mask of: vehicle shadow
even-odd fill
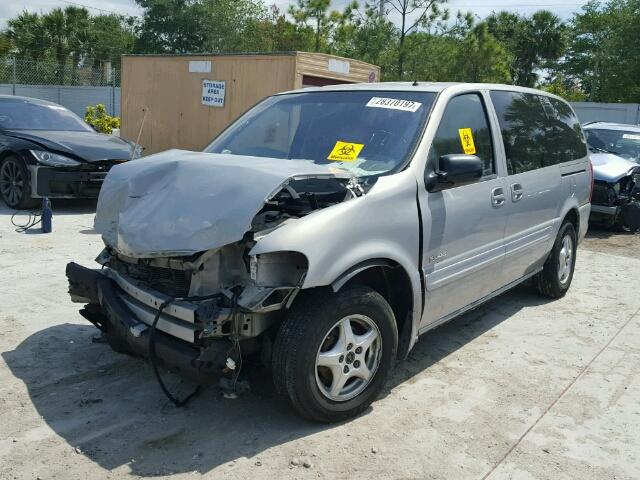
[[[208,388],[185,408],[177,409],[163,396],[148,365],[143,361],[115,353],[105,344],[91,342],[97,330],[90,325],[62,324],[39,331],[2,356],[14,376],[22,380],[38,413],[51,428],[73,448],[108,471],[127,464],[134,475],[151,476],[197,471],[205,473],[220,465],[245,458],[252,462],[259,461],[261,453],[275,446],[322,431],[334,429],[336,425],[321,425],[302,420],[273,392],[267,371],[261,370],[251,375],[252,392],[234,400],[225,400],[216,388]],[[518,287],[483,306],[456,319],[422,337],[406,361],[399,362],[382,397],[387,396],[393,388],[405,382],[518,312],[522,307],[546,303],[526,287]],[[171,376],[170,389],[183,396],[193,387]],[[375,409],[375,404],[364,415]]]
[[[607,239],[611,237],[623,236],[627,235],[628,236],[633,235],[632,233],[612,227],[610,227],[599,225],[589,225],[586,235],[586,239]]]

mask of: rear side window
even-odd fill
[[[579,121],[570,107],[566,102],[550,97],[542,97],[546,100],[549,101],[553,108],[555,113],[555,134],[551,141],[556,147],[556,163],[561,163],[582,158],[587,155],[587,148]]]
[[[498,116],[504,144],[509,174],[516,174],[581,158],[586,157],[586,148],[579,123],[571,109],[565,102],[544,96],[518,92],[492,91],[490,95]]]
[[[436,133],[429,154],[429,162],[435,165],[441,156],[449,154],[472,154],[477,156],[483,161],[484,169],[483,175],[495,174],[492,141],[484,105],[479,94],[462,94],[451,99],[446,107]]]

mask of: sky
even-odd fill
[[[540,9],[548,9],[564,19],[570,18],[574,12],[580,11],[581,6],[587,3],[587,0],[475,0],[471,1],[459,0],[449,0],[448,5],[452,14],[459,10],[473,12],[480,18],[484,18],[493,11],[506,10],[523,14],[530,14]],[[5,27],[7,20],[14,17],[24,10],[32,12],[46,12],[56,7],[64,7],[70,4],[87,6],[95,14],[113,12],[128,15],[137,15],[141,13],[134,0],[16,0],[0,0],[0,29]],[[284,11],[292,0],[264,0],[269,5],[274,3]],[[332,8],[340,10],[351,0],[332,0]],[[361,4],[365,0],[360,0]]]

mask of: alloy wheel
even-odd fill
[[[11,158],[4,161],[0,170],[0,192],[9,206],[15,206],[19,204],[24,194],[25,180],[21,167],[17,161]]]
[[[573,241],[569,235],[565,235],[562,240],[558,258],[558,277],[561,284],[565,284],[570,277],[573,264]]]
[[[315,366],[315,371],[317,386],[323,395],[333,401],[346,401],[357,396],[367,387],[374,377],[380,364],[382,349],[382,340],[378,327],[372,319],[366,316],[355,314],[341,319],[329,330],[317,352]]]

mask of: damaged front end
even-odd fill
[[[96,224],[107,246],[96,260],[103,268],[89,269],[71,262],[67,267],[71,299],[86,305],[81,314],[99,328],[115,350],[149,358],[149,333],[155,320],[157,358],[167,367],[201,383],[209,383],[234,367],[242,355],[263,353],[268,359],[273,330],[302,287],[308,267],[307,258],[299,252],[281,251],[251,256],[251,251],[260,240],[281,226],[324,208],[346,201],[364,193],[351,176],[309,165],[310,173],[288,171],[280,161],[259,160],[266,173],[261,179],[260,168],[253,170],[245,186],[254,189],[242,198],[246,189],[234,185],[235,197],[208,206],[193,202],[191,195],[207,182],[207,191],[230,191],[222,183],[233,164],[250,160],[210,154],[188,154],[198,156],[179,165],[167,160],[141,167],[135,166],[109,175],[98,205]],[[175,186],[192,171],[192,160],[198,163],[200,175],[190,186]],[[166,209],[158,211],[159,203]]]
[[[640,166],[634,162],[612,154],[602,153],[591,154],[594,171],[594,184],[591,211],[590,222],[633,232],[640,230]]]

